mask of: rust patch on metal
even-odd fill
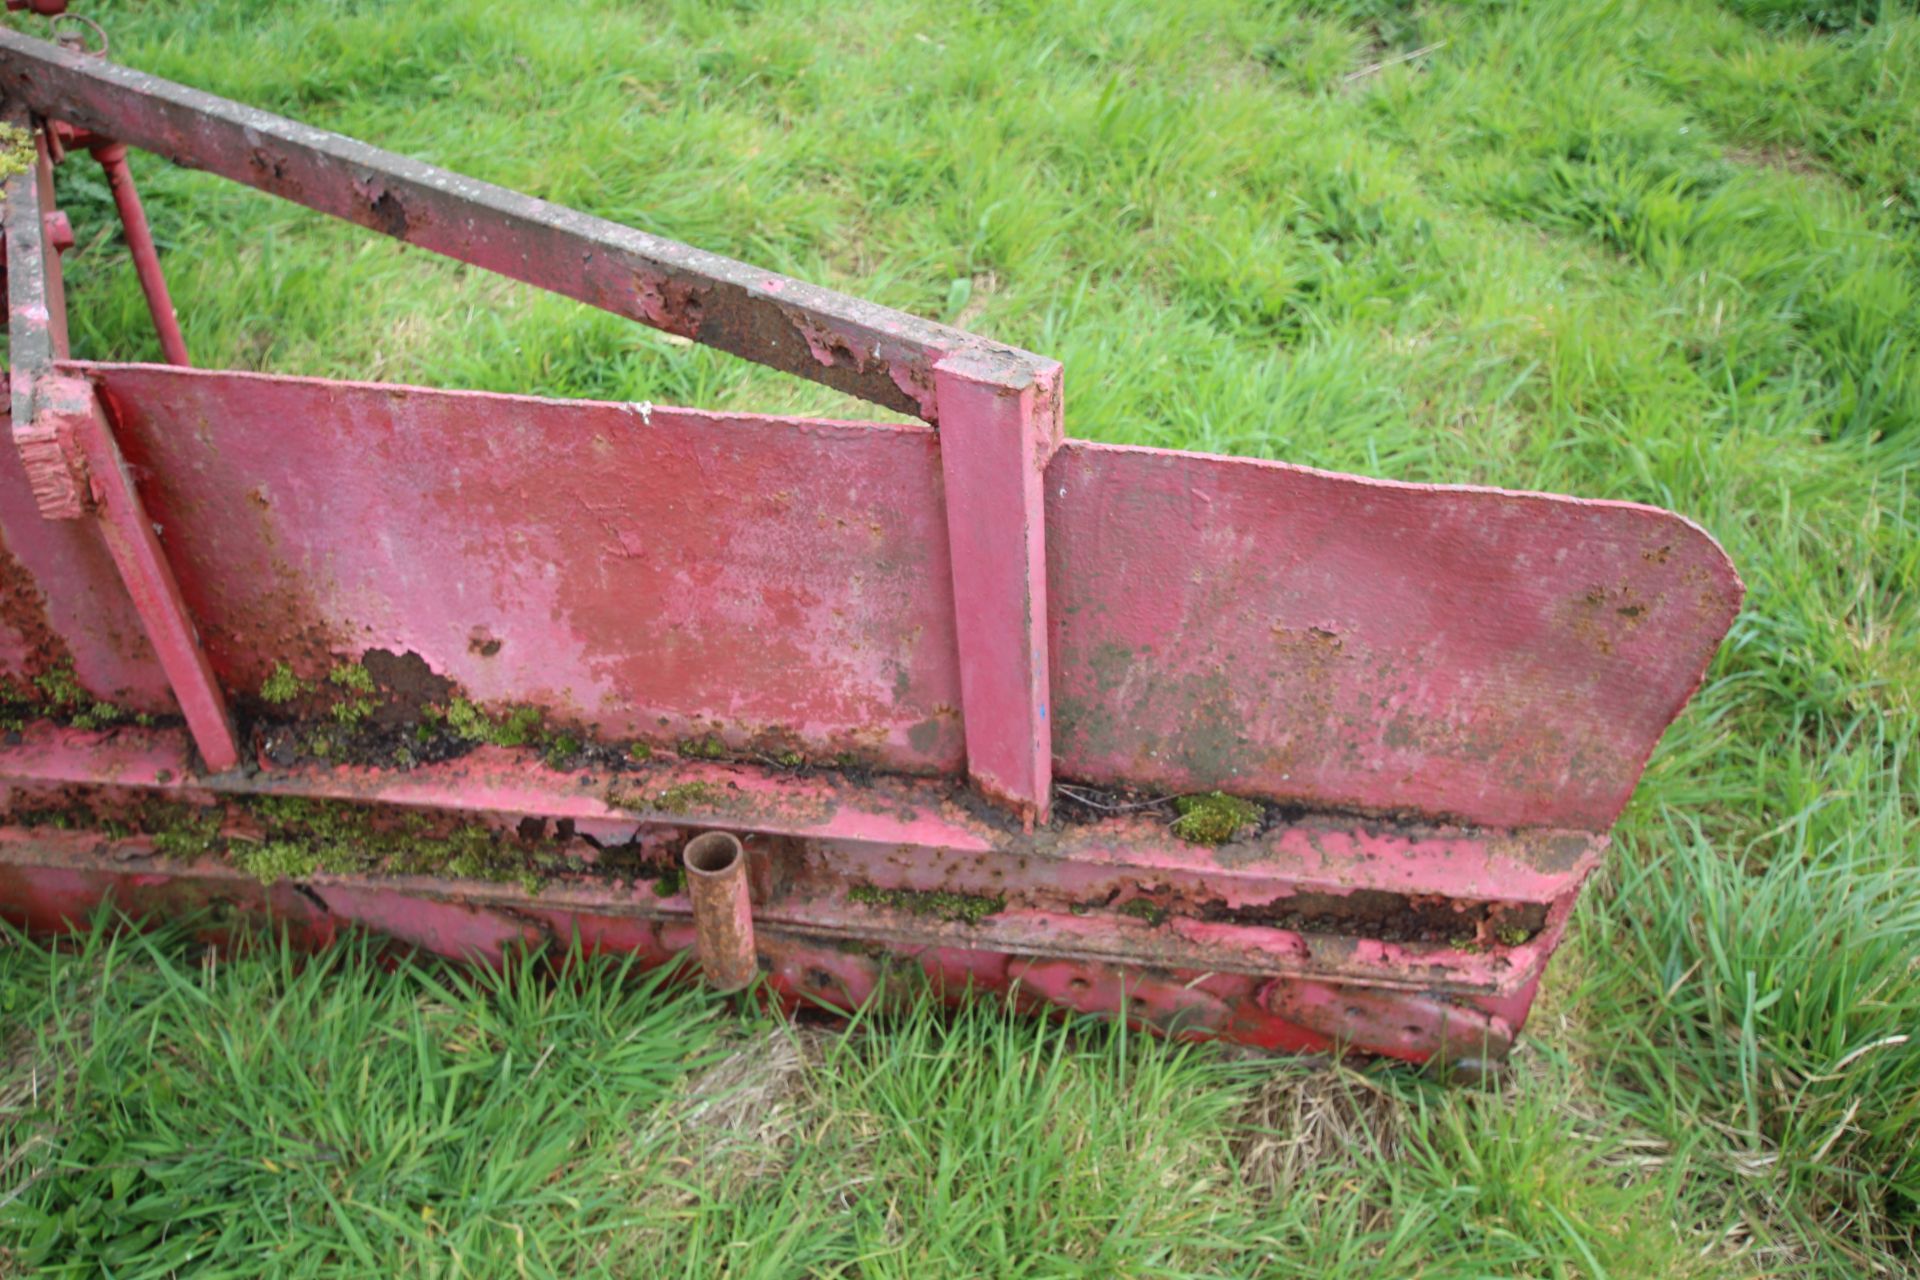
[[[704,317],[706,290],[694,283],[650,270],[640,270],[634,276],[636,305],[642,319],[651,326],[685,338],[698,340]]]

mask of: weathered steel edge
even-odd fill
[[[885,777],[858,784],[829,776],[802,778],[751,765],[689,762],[583,786],[575,773],[553,771],[503,748],[482,748],[463,758],[402,773],[347,767],[195,777],[187,737],[177,730],[115,729],[98,733],[32,725],[16,744],[0,746],[0,783],[34,787],[105,786],[194,799],[204,796],[288,796],[483,814],[529,815],[582,822],[645,823],[1004,856],[1106,867],[1120,864],[1151,873],[1200,874],[1222,883],[1284,879],[1298,891],[1345,893],[1363,890],[1521,903],[1551,904],[1577,889],[1598,865],[1608,842],[1605,834],[1562,830],[1489,830],[1388,823],[1338,815],[1279,824],[1256,839],[1215,848],[1175,842],[1150,820],[1023,831],[1018,823],[957,801],[952,778]],[[658,805],[661,794],[724,795],[723,802]],[[615,784],[630,794],[616,805],[608,797]]]
[[[576,211],[12,31],[0,28],[0,89],[38,113],[250,186],[425,248],[810,379],[893,410],[937,422],[934,365],[952,354],[993,369],[995,381],[1010,388],[1032,387],[1055,374],[1057,362],[956,329]]]
[[[1450,966],[1445,953],[1419,953],[1349,935],[1298,935],[1272,928],[1199,926],[1202,937],[1156,929],[1140,921],[1081,918],[1037,910],[1011,910],[970,923],[935,921],[884,905],[861,903],[856,913],[831,896],[803,895],[753,906],[753,925],[842,944],[877,943],[896,949],[954,947],[1026,957],[1211,973],[1327,981],[1371,989],[1470,996],[1508,996],[1537,981],[1561,938],[1575,898],[1571,892],[1553,905],[1544,928],[1532,941],[1509,949],[1498,967],[1484,966],[1475,977]],[[522,913],[541,909],[671,924],[691,924],[695,915],[684,893],[661,899],[646,885],[630,891],[582,877],[557,879],[533,894],[508,883],[423,876],[384,877],[317,872],[296,882],[325,895],[329,888]],[[24,868],[135,874],[144,882],[183,879],[212,884],[247,885],[258,883],[248,873],[216,859],[180,860],[156,854],[139,836],[116,842],[105,852],[97,835],[75,831],[32,834],[0,828],[0,864]]]
[[[1626,499],[1586,497],[1549,491],[1482,484],[1411,481],[1340,471],[1282,460],[1196,450],[1169,450],[1153,446],[1111,443],[1064,436],[1046,450],[1049,456],[1060,449],[1096,449],[1102,452],[1200,459],[1260,470],[1310,474],[1369,489],[1480,494],[1530,500],[1544,504],[1641,512],[1671,521],[1710,544],[1724,569],[1744,591],[1736,565],[1712,533],[1688,516],[1656,505]],[[176,377],[310,384],[395,393],[415,391],[507,404],[594,405],[618,408],[631,407],[631,402],[570,398],[463,388],[423,387],[413,384],[245,370],[183,368],[158,362],[75,359],[61,356],[51,363],[52,372],[89,377],[97,383],[117,371],[157,370]],[[700,408],[696,406],[653,406],[649,409],[722,421],[739,420],[900,433],[927,432],[929,427],[918,424]]]

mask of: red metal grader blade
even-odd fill
[[[1576,898],[1657,738],[1693,692],[1743,592],[1721,548],[1688,520],[1645,506],[1496,490],[1391,483],[1266,462],[1063,440],[1057,362],[470,179],[11,32],[0,32],[0,90],[38,155],[5,186],[13,460],[0,466],[0,663],[8,731],[0,753],[0,912],[34,930],[64,929],[108,899],[147,919],[189,914],[216,937],[238,916],[271,916],[312,946],[358,925],[446,955],[488,959],[510,944],[566,937],[662,963],[691,948],[722,986],[762,977],[781,1001],[854,1007],[903,970],[956,997],[967,988],[1272,1048],[1485,1063],[1509,1049]],[[189,369],[121,147],[134,146],[922,419],[887,426]],[[78,147],[105,163],[171,365],[77,362],[68,353],[52,165]]]

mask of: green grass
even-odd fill
[[[1617,0],[1599,4],[1197,3],[549,4],[523,0],[149,4],[93,3],[123,61],[626,222],[981,331],[1064,360],[1073,435],[1271,457],[1401,479],[1492,483],[1652,502],[1689,514],[1726,543],[1752,594],[1702,693],[1657,752],[1552,977],[1511,1079],[1494,1090],[1440,1090],[1394,1072],[1326,1076],[971,1009],[949,1018],[919,1007],[843,1038],[789,1032],[591,964],[561,982],[485,979],[348,952],[306,969],[271,949],[215,965],[178,938],[0,950],[0,1005],[12,1064],[0,1078],[0,1247],[82,1273],[324,1271],[417,1273],[1613,1276],[1913,1274],[1920,1210],[1920,508],[1920,21],[1909,4]],[[865,415],[835,394],[419,254],[225,183],[135,157],[193,352],[203,364],[715,407]],[[61,187],[82,244],[68,266],[81,355],[157,356],[100,181],[71,165]],[[194,1207],[164,1234],[132,1208]]]

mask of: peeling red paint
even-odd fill
[[[185,711],[188,728],[27,724],[0,746],[0,915],[40,930],[66,926],[109,898],[140,912],[202,911],[211,936],[275,915],[309,946],[362,926],[440,953],[493,961],[509,946],[571,938],[664,964],[696,943],[732,988],[760,969],[777,1000],[849,1008],[888,990],[889,971],[911,969],[949,995],[991,990],[1030,1007],[1120,1017],[1165,1034],[1472,1064],[1504,1056],[1649,751],[1692,692],[1739,605],[1742,585],[1713,539],[1680,517],[1632,504],[1362,479],[1280,464],[1066,441],[1057,362],[466,178],[0,29],[0,82],[17,105],[55,119],[35,170],[8,183],[7,252],[14,448],[0,480],[0,675],[62,673],[93,697]],[[924,418],[933,429],[68,361],[49,135],[117,158],[129,142],[418,245]],[[529,886],[424,874],[395,855],[265,887],[237,872],[229,839],[260,797],[302,798],[393,823],[512,833],[561,855]],[[691,835],[745,844],[729,900],[702,911],[660,869]],[[324,713],[377,727],[387,745],[346,754],[295,741]],[[1173,794],[1220,790],[1246,808],[1215,833],[1174,824]],[[170,359],[186,359],[150,241],[137,265]],[[312,694],[345,660],[379,699]],[[189,853],[160,826],[185,806],[208,832]],[[246,766],[213,777],[241,755],[225,699],[254,712]],[[513,738],[484,727],[516,707],[534,716]],[[115,185],[132,239],[144,224],[130,186]]]

